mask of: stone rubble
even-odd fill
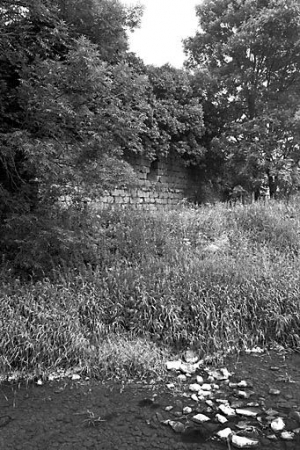
[[[263,439],[270,441],[274,440],[291,441],[300,433],[300,409],[295,411],[295,405],[291,406],[287,400],[283,400],[278,406],[288,406],[292,410],[288,417],[290,422],[286,422],[287,417],[272,408],[265,408],[265,401],[264,397],[258,397],[257,401],[249,401],[250,397],[255,395],[252,383],[247,380],[231,380],[232,374],[225,367],[218,369],[206,368],[204,360],[199,360],[194,351],[187,351],[184,355],[184,360],[171,361],[167,362],[167,369],[176,373],[177,380],[181,382],[181,388],[185,388],[184,382],[190,377],[190,382],[182,395],[189,404],[182,407],[180,411],[173,412],[173,417],[177,416],[177,420],[165,420],[161,423],[168,424],[177,433],[184,433],[194,427],[205,427],[204,432],[211,430],[208,439],[226,441],[229,448],[253,448],[258,447]],[[278,397],[281,393],[279,389],[270,388],[268,392],[271,396]],[[263,352],[258,346],[245,352],[259,354]],[[171,411],[170,405],[164,410]],[[270,370],[280,370],[274,366]],[[168,387],[175,386],[172,382]],[[195,403],[189,403],[190,399]]]

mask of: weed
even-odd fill
[[[275,343],[295,349],[300,349],[300,294],[299,249],[300,209],[297,203],[270,203],[231,208],[221,205],[194,208],[185,205],[175,211],[157,212],[105,211],[85,217],[85,251],[69,261],[79,261],[77,266],[62,264],[46,279],[24,283],[14,276],[7,261],[2,266],[0,314],[0,367],[2,372],[35,370],[40,372],[77,366],[90,375],[99,377],[132,378],[162,377],[164,373],[164,361],[175,351],[188,347],[196,348],[201,354],[219,358],[223,352],[255,345],[267,345]],[[208,250],[210,244],[215,244],[214,251]]]

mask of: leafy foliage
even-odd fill
[[[150,158],[176,151],[187,160],[196,163],[203,159],[205,152],[201,140],[204,130],[201,105],[192,92],[189,78],[184,72],[168,67],[160,69],[147,67],[132,54],[127,53],[127,32],[139,25],[142,7],[126,8],[117,0],[57,0],[53,2],[46,0],[5,0],[0,9],[1,50],[0,85],[0,171],[1,179],[0,196],[1,200],[0,219],[0,249],[7,256],[17,258],[15,266],[20,266],[20,255],[24,255],[23,268],[28,265],[27,259],[39,260],[35,256],[45,248],[42,259],[59,262],[60,258],[47,251],[52,248],[64,258],[65,253],[53,236],[64,236],[71,249],[73,240],[72,230],[68,230],[62,221],[57,229],[57,204],[63,196],[76,205],[78,198],[97,196],[106,189],[120,185],[127,186],[135,183],[134,171],[123,159],[124,153],[142,153]],[[27,235],[17,230],[29,230],[30,226],[34,232]],[[41,272],[37,262],[36,271]]]
[[[293,170],[298,165],[299,141],[291,122],[299,103],[299,83],[300,47],[299,43],[300,17],[299,2],[292,0],[261,1],[243,0],[238,2],[231,0],[209,0],[202,3],[197,9],[197,14],[201,31],[185,41],[185,48],[188,55],[187,66],[203,71],[207,70],[213,81],[209,83],[208,96],[215,95],[214,103],[221,112],[227,107],[227,116],[226,125],[220,141],[216,143],[216,151],[224,152],[228,161],[227,168],[232,185],[243,183],[246,188],[254,190],[266,179],[272,195],[280,183],[282,165],[286,171]]]

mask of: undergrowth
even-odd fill
[[[21,252],[14,264],[14,259],[3,261],[1,276],[0,329],[0,372],[5,373],[15,370],[28,371],[44,371],[78,366],[93,376],[126,378],[134,376],[145,377],[162,375],[164,361],[174,352],[189,347],[197,349],[201,355],[211,355],[232,349],[238,350],[253,345],[267,346],[275,342],[287,347],[300,349],[300,289],[299,252],[300,208],[296,202],[288,205],[278,202],[229,208],[225,205],[194,207],[183,206],[171,211],[152,213],[122,210],[85,213],[81,218],[68,216],[73,238],[66,241],[62,251],[56,237],[55,258],[56,266],[52,265],[51,246],[45,247],[38,244],[33,248],[27,245],[26,264],[21,270],[31,274],[29,281],[17,275],[16,268],[22,267]],[[44,275],[36,278],[34,251],[40,251],[38,273]],[[67,220],[61,217],[60,227]],[[51,241],[51,231],[46,237]]]

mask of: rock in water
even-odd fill
[[[278,418],[274,420],[271,422],[271,426],[272,430],[276,432],[281,431],[285,428],[285,424],[282,418],[278,417]]]
[[[192,412],[192,408],[187,406],[188,407],[184,407],[183,410],[183,414],[190,414]]]
[[[235,410],[229,406],[227,406],[222,404],[219,406],[219,410],[226,416],[235,416]]]
[[[280,395],[281,391],[277,389],[272,388],[269,390],[269,394],[274,395]]]
[[[280,434],[282,435],[280,435],[283,440],[293,440],[295,435],[293,432],[287,431],[285,431]]]
[[[256,417],[261,411],[261,410],[254,408],[248,407],[250,408],[237,408],[236,411],[237,414],[246,416],[247,417]]]
[[[235,446],[237,448],[254,448],[258,446],[260,441],[241,436],[233,435],[231,441],[234,447]]]
[[[176,433],[180,433],[184,432],[185,428],[185,427],[181,422],[177,422],[175,421],[169,420],[168,423],[171,427]]]
[[[215,418],[219,421],[218,422],[222,424],[228,422],[227,418],[220,414],[216,414]]]
[[[227,440],[232,434],[232,430],[228,427],[229,428],[226,428],[222,430],[220,430],[217,434],[218,437],[223,440]]]
[[[198,423],[202,423],[210,420],[211,419],[207,416],[203,414],[199,414],[201,413],[198,414],[192,417],[192,420]]]

